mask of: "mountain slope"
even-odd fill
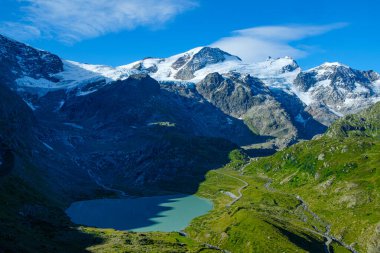
[[[212,199],[215,205],[211,212],[195,219],[186,231],[191,237],[229,251],[242,252],[379,252],[380,246],[379,220],[380,176],[378,171],[380,147],[380,102],[361,113],[347,116],[333,124],[326,134],[310,141],[301,142],[283,150],[272,156],[252,160],[248,163],[247,158],[242,155],[233,155],[233,161],[222,169],[210,171],[200,186],[198,194]]]
[[[311,110],[316,107],[321,106],[325,107],[336,115],[340,116],[356,112],[359,110],[367,107],[379,100],[379,84],[380,75],[372,71],[363,71],[355,70],[345,65],[338,63],[325,63],[325,64],[299,74],[294,82],[305,102]],[[327,123],[334,121],[336,117],[332,117]]]
[[[330,234],[354,248],[359,252],[378,252],[380,245],[379,223],[380,218],[379,199],[379,192],[380,175],[377,168],[380,164],[379,156],[380,150],[380,133],[379,129],[380,103],[378,103],[368,109],[358,114],[347,116],[333,124],[324,136],[311,141],[298,144],[271,157],[262,159],[249,165],[247,173],[257,175],[263,173],[272,179],[271,187],[286,192],[301,196],[308,203],[310,208],[331,226]]]
[[[13,85],[13,82],[18,79],[26,76],[35,79],[43,78],[53,82],[56,81],[51,75],[61,72],[63,69],[63,64],[59,57],[48,52],[35,49],[31,47],[28,47],[24,44],[10,39],[1,35],[0,36],[0,72],[2,72],[0,82],[7,85]]]
[[[7,84],[17,91],[33,110],[40,111],[40,114],[58,111],[68,99],[72,99],[76,96],[86,96],[118,80],[122,81],[133,75],[140,74],[147,74],[158,81],[162,87],[169,91],[186,97],[188,93],[194,93],[193,87],[200,87],[205,83],[210,82],[209,75],[215,73],[226,76],[232,76],[234,72],[242,76],[249,75],[260,80],[269,90],[271,98],[246,109],[248,115],[242,117],[233,112],[225,111],[228,102],[213,103],[216,107],[235,119],[246,118],[245,123],[254,133],[265,135],[275,143],[277,148],[281,148],[301,139],[309,139],[316,134],[322,133],[331,123],[343,115],[363,109],[378,101],[380,96],[379,79],[380,75],[372,71],[359,71],[337,63],[327,63],[307,71],[302,71],[296,62],[288,57],[276,59],[270,58],[264,62],[254,63],[245,63],[239,58],[217,48],[201,47],[167,58],[149,58],[126,65],[113,68],[108,66],[84,64],[62,60],[56,56],[47,52],[34,49],[28,46],[2,36],[1,38],[3,63],[0,78],[7,80]],[[248,105],[244,99],[255,100],[255,94],[248,93],[243,97],[234,97],[236,103]],[[268,110],[272,120],[268,118],[260,119],[254,116]],[[220,97],[229,97],[228,91],[223,89],[218,91]],[[254,89],[261,89],[259,83],[251,84],[247,82],[245,86],[258,86]],[[205,95],[204,99],[209,100],[204,91],[201,96]],[[262,108],[260,112],[254,108]],[[240,83],[248,81],[242,79]],[[196,90],[201,93],[201,88]]]
[[[147,191],[159,186],[165,189],[162,184],[187,187],[188,191],[193,192],[197,187],[197,183],[202,180],[204,172],[224,162],[229,151],[236,147],[233,143],[255,142],[258,137],[252,134],[245,125],[239,121],[229,117],[206,101],[201,103],[194,100],[202,98],[189,94],[189,99],[175,94],[164,89],[153,79],[145,75],[135,75],[125,80],[112,83],[86,96],[73,96],[68,99],[57,114],[58,120],[63,125],[71,124],[78,129],[71,133],[73,137],[80,133],[80,138],[77,142],[72,137],[71,148],[82,168],[88,171],[95,178],[101,179],[102,183],[114,188],[128,190],[136,190],[141,189],[142,185],[149,184],[151,189],[143,189]],[[61,145],[59,140],[53,140],[49,143],[53,145]],[[206,148],[210,148],[210,154],[206,152]],[[216,153],[218,145],[220,155]],[[182,181],[187,181],[187,184],[181,184]],[[211,152],[215,148],[215,153]]]
[[[244,75],[233,72],[227,74],[221,75],[217,73],[212,73],[208,75],[200,82],[196,86],[198,92],[205,98],[217,107],[227,114],[239,119],[243,119],[253,132],[260,135],[277,137],[283,139],[285,143],[290,143],[296,139],[297,135],[297,130],[292,124],[291,120],[286,112],[276,100],[270,90],[266,87],[262,81],[249,75]]]
[[[64,103],[75,96],[86,96],[111,83],[118,80],[124,80],[134,74],[147,74],[158,81],[164,86],[171,86],[168,91],[187,96],[184,92],[191,93],[194,86],[201,87],[202,83],[209,82],[208,75],[214,73],[225,76],[237,73],[243,76],[248,75],[259,79],[272,92],[270,101],[265,99],[262,104],[262,112],[269,109],[273,121],[268,119],[259,119],[253,114],[262,114],[253,107],[248,109],[250,115],[245,123],[252,131],[275,139],[276,146],[280,148],[290,144],[299,139],[308,139],[315,135],[323,132],[333,121],[342,116],[365,108],[379,100],[379,79],[380,75],[372,71],[359,71],[337,63],[327,63],[307,71],[302,71],[296,62],[288,57],[276,59],[270,58],[266,61],[258,63],[245,63],[239,58],[217,48],[201,47],[167,58],[149,58],[126,65],[114,68],[108,66],[84,64],[62,60],[58,57],[45,51],[37,50],[25,45],[2,36],[0,42],[2,50],[3,63],[0,78],[7,80],[7,84],[17,91],[33,110],[41,110],[44,114],[59,110]],[[224,110],[227,103],[221,106],[220,103],[213,105],[235,119],[240,119],[236,114]],[[229,97],[226,90],[218,90],[222,97]],[[240,97],[238,103],[242,104],[246,103],[245,97]],[[254,100],[254,95],[247,93],[247,100]],[[268,103],[272,104],[271,108],[266,108]],[[245,86],[253,86],[247,82]]]
[[[30,248],[40,251],[60,251],[69,242],[74,251],[81,251],[96,240],[73,228],[62,211],[71,201],[108,196],[162,194],[173,192],[198,193],[203,196],[212,198],[218,205],[210,215],[197,219],[189,230],[191,237],[231,250],[254,251],[322,251],[325,238],[334,240],[330,246],[336,249],[377,251],[378,247],[378,201],[379,104],[355,116],[348,116],[332,125],[327,134],[320,138],[295,145],[271,157],[260,159],[245,168],[245,176],[234,170],[237,164],[244,164],[244,159],[231,164],[222,171],[212,171],[205,177],[206,173],[227,163],[231,149],[267,141],[274,143],[276,148],[282,148],[304,138],[309,140],[343,115],[369,106],[379,99],[379,75],[371,71],[359,71],[340,64],[328,64],[303,72],[292,58],[269,59],[263,63],[246,64],[237,57],[215,48],[202,47],[165,59],[148,58],[138,62],[116,68],[65,61],[54,55],[1,36],[0,42],[0,200],[3,207],[0,212],[0,241],[7,251],[26,251]],[[103,238],[108,236],[95,229],[95,233]],[[257,244],[251,244],[251,238],[257,238]],[[268,246],[267,240],[272,238],[274,243]],[[84,240],[78,243],[72,237]],[[181,246],[174,243],[176,249]]]

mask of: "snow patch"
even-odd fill
[[[93,65],[67,60],[63,60],[63,71],[51,76],[59,81],[53,82],[43,78],[39,79],[35,79],[28,77],[24,77],[17,80],[18,87],[28,88],[41,96],[52,90],[63,89],[69,90],[77,89],[77,96],[84,96],[96,91],[96,89],[86,90],[81,91],[81,88],[91,83],[98,82],[105,85],[113,81],[120,80],[124,80],[131,75],[144,73],[149,75],[153,78],[162,83],[181,83],[181,85],[189,87],[202,80],[209,74],[215,72],[222,74],[228,73],[234,71],[244,74],[249,74],[256,77],[262,78],[266,85],[284,88],[289,88],[295,78],[301,70],[292,58],[288,57],[274,59],[270,59],[264,62],[254,63],[246,63],[234,56],[225,55],[225,61],[214,64],[209,64],[200,70],[196,71],[193,79],[186,81],[175,79],[177,72],[182,68],[176,69],[172,67],[175,62],[182,57],[186,56],[187,60],[184,66],[193,59],[196,54],[201,51],[205,47],[198,47],[182,53],[166,58],[149,58],[118,67],[112,67],[104,65]],[[291,66],[296,69],[292,71],[283,70],[287,66]],[[136,65],[143,65],[141,70],[136,70]],[[155,72],[148,72],[151,67],[158,70]]]
[[[303,92],[296,90],[298,89],[293,88],[292,90],[295,95],[306,105],[308,106],[314,102],[314,100],[311,93],[309,92]]]
[[[37,107],[32,104],[33,103],[25,99],[22,100],[28,105],[29,108],[30,106],[30,110],[31,108],[34,112],[38,107]]]
[[[32,78],[32,77],[25,76],[16,80],[17,85],[21,87],[25,87],[42,88],[56,88],[57,84],[48,80],[43,78],[37,79]]]
[[[370,93],[369,89],[366,87],[358,83],[355,83],[355,89],[352,91],[355,93],[363,94]]]
[[[43,145],[48,148],[48,149],[53,151],[54,150],[51,146],[44,142],[42,142]]]
[[[349,68],[350,67],[346,65],[339,62],[326,62],[322,64],[321,67],[328,67],[326,68],[333,67],[340,67],[340,66]]]
[[[65,103],[65,100],[61,100],[59,103],[59,104],[55,111],[57,112],[58,111],[62,108]]]
[[[70,126],[74,128],[81,129],[83,129],[83,126],[78,125],[78,124],[66,122],[66,123],[63,124],[69,126]]]
[[[340,117],[343,117],[345,115],[329,107],[328,108],[329,110],[336,115]]]
[[[308,121],[308,119],[304,119],[300,113],[295,117],[295,119],[296,121],[304,125],[305,126]]]
[[[374,90],[379,96],[380,94],[380,79],[378,80],[376,80],[373,84]]]
[[[97,89],[92,89],[94,90],[82,91],[77,92],[76,96],[83,96],[93,93],[97,91]]]

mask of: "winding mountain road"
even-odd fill
[[[213,170],[217,173],[234,179],[239,181],[243,183],[243,187],[242,185],[238,190],[238,194],[240,194],[229,203],[225,206],[229,207],[231,206],[236,202],[243,196],[242,191],[249,186],[249,183],[237,177],[220,172],[221,171]],[[246,167],[244,166],[241,171]]]

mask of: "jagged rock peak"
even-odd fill
[[[371,86],[371,83],[379,79],[380,79],[380,75],[373,71],[362,71],[354,69],[346,65],[342,64],[338,62],[328,62],[321,65],[306,71],[298,75],[295,81],[295,85],[302,91],[306,91],[318,84],[322,84],[326,86],[337,87],[345,89],[352,91],[356,89],[358,85]]]
[[[223,62],[228,59],[233,60],[241,61],[241,59],[226,52],[225,52],[218,48],[204,47],[200,47],[202,48],[197,48],[186,53],[181,57],[176,60],[172,65],[172,69],[176,69],[180,70],[176,73],[175,78],[183,80],[189,80],[195,77],[194,74],[196,71],[202,69],[208,65],[215,64]]]
[[[53,80],[50,76],[63,71],[63,63],[59,57],[46,51],[36,49],[25,44],[14,40],[0,34],[0,79],[3,83],[11,86],[16,79],[26,76],[36,79],[43,78]]]

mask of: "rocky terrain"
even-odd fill
[[[199,162],[198,158],[189,153],[186,143],[194,142],[198,145],[208,142],[227,147],[244,146],[267,142],[271,148],[283,148],[302,139],[309,139],[318,134],[323,133],[329,124],[343,115],[365,108],[379,99],[379,74],[372,71],[359,71],[337,63],[327,63],[307,71],[302,71],[296,62],[288,57],[252,64],[245,63],[239,58],[216,48],[202,47],[164,59],[148,58],[144,60],[115,68],[105,66],[84,64],[63,60],[54,54],[36,49],[0,35],[0,80],[29,106],[29,114],[35,119],[35,135],[44,152],[68,157],[69,167],[79,167],[78,171],[97,184],[107,188],[133,188],[148,182],[157,186],[177,176],[183,178],[179,171],[190,177],[192,167]],[[170,159],[162,159],[161,152],[173,149],[174,153]],[[211,168],[218,163],[209,163],[208,168],[200,169],[199,177],[206,170]],[[116,181],[113,176],[116,172],[119,176]],[[191,159],[178,159],[178,156],[186,157]]]
[[[64,60],[50,52],[42,51],[0,35],[0,180],[3,194],[0,198],[3,206],[8,206],[1,215],[5,231],[13,229],[10,221],[17,213],[17,224],[27,223],[30,228],[36,225],[43,237],[49,236],[49,232],[43,224],[51,224],[53,220],[43,217],[52,217],[71,201],[99,196],[162,194],[173,192],[195,193],[209,170],[218,168],[229,161],[229,153],[238,147],[250,148],[260,146],[268,147],[272,150],[282,149],[304,139],[309,139],[324,132],[331,123],[347,114],[367,108],[380,99],[380,75],[372,71],[359,71],[338,63],[327,63],[303,72],[294,60],[288,57],[268,60],[260,63],[245,63],[239,58],[217,48],[201,47],[167,58],[150,58],[115,68],[106,66],[85,64]],[[18,243],[20,238],[30,238],[36,229],[27,229],[20,237],[0,234],[0,241],[11,239]],[[69,230],[67,221],[63,220],[54,225]],[[257,156],[260,150],[254,149],[246,152]],[[11,198],[12,192],[18,196],[15,201]],[[13,189],[15,184],[20,185],[20,189]],[[31,240],[31,245],[39,242]]]

